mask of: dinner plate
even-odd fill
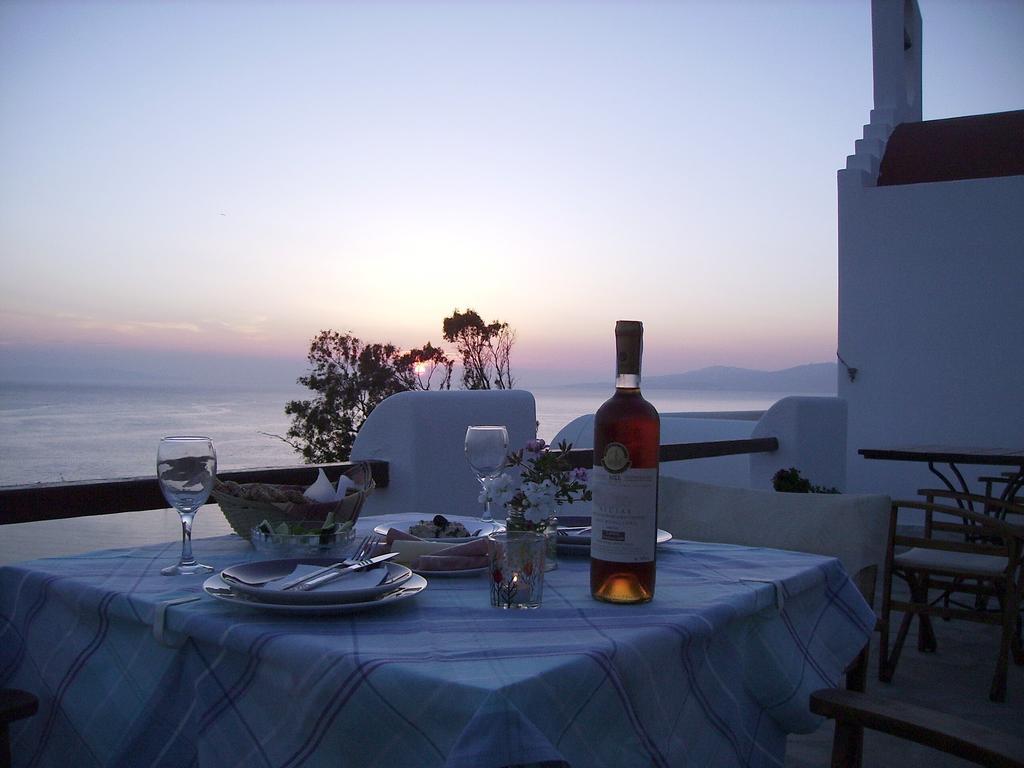
[[[445,515],[447,521],[461,523],[470,533],[476,536],[486,536],[494,532],[505,530],[505,526],[501,521],[483,522],[478,518],[466,516],[455,516]],[[406,533],[410,532],[409,527],[420,521],[427,518],[404,515],[399,518],[380,523],[374,529],[374,533],[382,536],[386,536],[390,528],[394,527]],[[429,541],[443,543],[465,543],[475,536],[468,537],[448,537],[423,539]]]
[[[300,576],[305,572],[311,573],[324,566],[332,565],[336,560],[312,558],[294,558],[271,561],[258,561],[232,566],[221,572],[224,581],[236,592],[266,603],[303,605],[314,604],[338,604],[348,602],[363,602],[393,589],[409,579],[412,573],[407,567],[390,561],[362,571],[349,573],[331,582],[310,590],[274,588],[275,582],[293,575]]]
[[[582,534],[559,534],[557,540],[559,550],[568,553],[580,553],[589,552],[591,544],[590,530]],[[574,527],[590,525],[591,519],[580,517],[559,517],[559,526]],[[656,536],[656,543],[660,545],[671,541],[673,537],[671,533],[661,529],[657,529]]]
[[[428,585],[427,580],[421,576],[413,574],[402,584],[391,590],[364,601],[336,603],[298,604],[269,603],[237,591],[222,579],[221,574],[215,574],[205,581],[203,587],[205,593],[220,601],[249,608],[293,615],[306,615],[343,614],[377,608],[410,598],[422,592]]]

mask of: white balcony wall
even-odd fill
[[[841,368],[837,390],[849,407],[848,490],[906,496],[937,482],[924,465],[864,460],[856,449],[912,444],[943,444],[1019,448],[1024,440],[1024,199],[1024,176],[1017,176],[876,187],[867,173],[850,170],[839,172],[839,353],[857,372],[853,382]],[[967,478],[976,477],[981,469],[968,468]]]
[[[480,515],[483,506],[477,502],[480,486],[464,456],[464,439],[467,426],[474,424],[503,425],[508,428],[510,449],[518,448],[536,436],[536,409],[533,394],[522,390],[500,391],[450,391],[404,392],[388,398],[374,409],[358,433],[351,456],[352,460],[381,459],[389,462],[389,485],[371,494],[361,514],[365,516],[405,513],[420,513],[425,519],[438,515]]]

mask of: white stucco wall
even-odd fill
[[[839,397],[790,396],[777,401],[757,423],[750,438],[775,437],[780,445],[775,452],[750,454],[748,458],[749,470],[749,487],[768,491],[773,488],[772,479],[778,470],[794,467],[814,485],[846,491],[847,485],[845,451],[847,432],[847,403]]]
[[[1024,176],[877,187],[863,173],[842,170],[839,175],[839,353],[858,373],[853,383],[840,367],[837,393],[849,404],[847,489],[852,492],[878,492],[902,497],[936,481],[924,465],[864,460],[856,454],[857,448],[936,443],[1019,448],[1024,442]]]
[[[352,460],[381,459],[389,461],[389,486],[377,489],[368,499],[361,515],[368,516],[397,513],[416,513],[428,518],[437,514],[477,516],[483,509],[477,499],[481,487],[463,455],[466,426],[473,424],[505,425],[508,431],[510,450],[518,449],[536,436],[536,408],[533,394],[522,390],[490,391],[449,391],[403,392],[389,397],[374,409],[359,431],[351,454]]]

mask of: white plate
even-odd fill
[[[412,574],[408,580],[397,588],[366,601],[331,604],[326,603],[304,605],[268,603],[236,591],[223,580],[218,573],[205,580],[203,587],[204,591],[213,598],[235,605],[262,610],[295,615],[341,614],[371,609],[390,604],[415,596],[426,588],[428,583],[423,577]]]
[[[314,572],[316,568],[330,565],[337,561],[329,559],[296,558],[268,561],[257,561],[232,566],[222,571],[223,581],[236,592],[266,603],[285,604],[338,604],[346,602],[364,602],[391,590],[405,582],[412,574],[408,568],[397,563],[387,562],[366,570],[352,573],[312,590],[293,589],[285,591],[258,584],[248,584],[229,577],[236,573],[241,579],[284,578],[291,575],[298,566],[308,566],[305,571]]]
[[[581,551],[585,550],[589,551],[591,544],[591,538],[588,530],[587,535],[559,535],[557,541],[559,548],[565,548],[572,551]],[[661,529],[657,529],[656,543],[660,545],[671,541],[673,537],[671,533]]]
[[[413,569],[414,573],[427,577],[437,576],[438,577],[458,577],[479,575],[488,571],[489,566],[482,566],[482,567],[467,569],[445,571],[437,570],[421,570]]]
[[[494,521],[489,523],[481,522],[479,518],[464,516],[454,516],[444,515],[448,521],[461,523],[470,533],[481,537],[497,531],[505,531],[505,526],[502,522]],[[409,527],[426,518],[411,518],[407,514],[395,520],[382,522],[374,528],[374,533],[385,537],[390,529],[394,527],[406,533],[410,532]],[[462,543],[468,541],[475,536],[466,537],[426,539],[423,540],[443,543]]]

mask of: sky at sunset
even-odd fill
[[[645,372],[672,373],[717,364],[769,369],[834,359],[836,330],[836,171],[844,165],[872,108],[869,0],[614,2],[1,2],[0,19],[0,368],[38,365],[203,372],[207,363],[236,356],[268,362],[295,379],[313,334],[328,327],[405,347],[440,341],[441,320],[458,306],[507,321],[518,331],[512,366],[525,384],[611,377],[614,320],[633,317],[646,323]],[[923,22],[925,119],[1024,108],[1024,3],[1019,0],[920,0]]]

